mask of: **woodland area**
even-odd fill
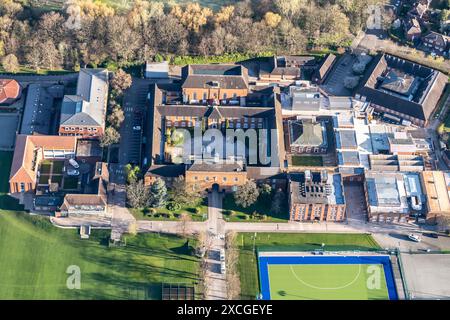
[[[0,57],[4,72],[17,72],[24,68],[35,71],[44,70],[76,70],[87,65],[93,67],[111,65],[121,67],[159,59],[163,56],[218,56],[230,54],[258,56],[264,53],[291,54],[305,53],[309,50],[336,49],[348,45],[356,33],[363,28],[368,14],[368,6],[383,0],[246,0],[237,2],[214,11],[197,3],[178,4],[170,2],[135,0],[127,10],[117,10],[100,1],[84,0],[70,0],[60,9],[35,11],[28,0],[0,0]]]

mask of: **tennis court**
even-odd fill
[[[275,256],[259,254],[259,270],[260,276],[261,298],[265,300],[397,300],[398,298],[389,255],[341,256]]]

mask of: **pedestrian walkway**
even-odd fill
[[[208,217],[207,225],[208,229],[205,244],[207,251],[204,262],[207,267],[205,278],[205,298],[208,300],[227,300],[226,269],[224,274],[221,269],[222,262],[224,264],[226,263],[220,259],[220,252],[225,250],[224,220],[222,214],[222,203],[223,195],[215,190],[208,195]]]

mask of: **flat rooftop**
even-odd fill
[[[294,203],[301,203],[306,204],[310,203],[325,204],[345,204],[344,194],[342,184],[342,178],[340,174],[325,171],[321,172],[317,172],[305,171],[307,172],[293,173],[289,176],[290,182],[290,191],[291,201]]]

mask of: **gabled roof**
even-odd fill
[[[182,79],[183,81],[182,88],[212,88],[216,82],[221,89],[248,89],[248,73],[247,69],[240,65],[222,64],[214,64],[210,65],[188,65],[182,68]]]
[[[421,32],[421,28],[420,24],[416,18],[411,18],[413,19],[408,20],[405,25],[407,34],[416,34]]]
[[[438,45],[445,47],[449,41],[449,38],[446,36],[442,34],[432,31],[423,37],[423,40],[431,41],[437,44]]]
[[[185,174],[185,169],[186,169],[184,164],[178,164],[174,165],[154,165],[150,167],[146,173],[146,176],[150,176],[168,178],[168,177],[175,178]]]
[[[77,138],[73,136],[47,136],[17,135],[14,153],[10,174],[10,180],[17,176],[20,172],[22,177],[27,177],[30,181],[34,182],[36,178],[33,168],[37,163],[32,164],[35,159],[35,151],[40,149],[49,150],[75,150]]]
[[[333,54],[328,54],[324,59],[321,65],[318,70],[317,69],[313,77],[319,80],[323,80],[331,69],[331,68],[336,60],[336,56]]]
[[[108,71],[105,69],[81,69],[79,74],[77,86],[77,95],[66,95],[64,98],[61,110],[60,125],[70,125],[97,126],[104,127],[105,123],[107,97],[108,95]]]
[[[76,206],[96,206],[105,207],[107,203],[106,204],[105,198],[101,196],[96,194],[66,194],[64,198],[64,201],[60,209],[63,210],[67,210],[71,207]]]
[[[7,103],[11,102],[16,99],[20,96],[21,89],[19,84],[16,80],[8,79],[0,79],[0,104],[3,103]]]
[[[211,113],[222,118],[231,118],[254,117],[269,117],[274,115],[274,108],[266,107],[243,107],[221,106],[217,107],[205,106],[179,105],[163,105],[155,107],[161,116],[174,116],[205,117],[211,117]]]

